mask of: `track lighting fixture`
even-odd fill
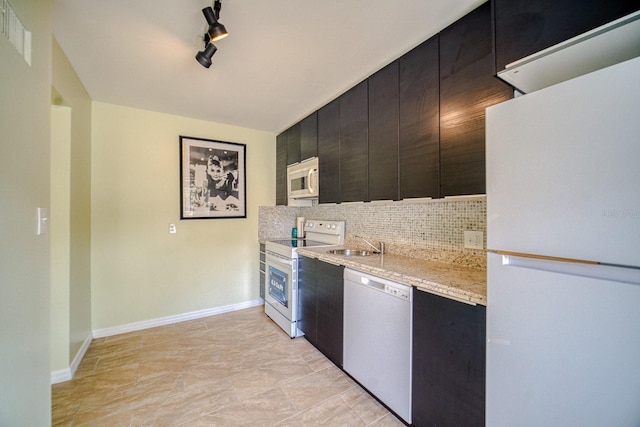
[[[219,13],[221,8],[221,2],[217,0],[214,5],[215,10],[211,7],[204,8],[202,11],[209,26],[207,30],[207,33],[211,41],[217,41],[229,35],[226,29],[223,24],[218,21],[219,17]]]
[[[208,68],[213,64],[211,59],[213,55],[217,49],[214,44],[209,42],[203,51],[199,51],[196,56],[196,59],[203,67]]]
[[[203,40],[205,45],[205,50],[197,52],[196,59],[203,67],[208,68],[213,64],[211,58],[217,49],[213,42],[221,39],[229,35],[223,24],[218,21],[221,8],[221,0],[216,0],[213,7],[205,7],[202,11],[209,26],[203,36]]]

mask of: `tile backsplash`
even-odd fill
[[[381,241],[385,242],[387,253],[460,264],[471,267],[486,268],[485,250],[464,249],[464,230],[480,231],[484,232],[486,248],[486,196],[466,198],[418,201],[325,204],[308,207],[298,207],[276,206],[259,208],[259,239],[289,237],[297,216],[302,216],[308,219],[333,220],[344,220],[346,224],[346,245],[360,247],[365,250],[366,245],[353,237],[355,235],[361,236],[375,243]]]

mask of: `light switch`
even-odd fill
[[[43,235],[48,233],[48,229],[49,217],[47,208],[37,208],[38,223],[37,228],[37,235]]]

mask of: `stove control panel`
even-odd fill
[[[306,231],[321,233],[326,234],[331,234],[338,235],[344,233],[344,221],[307,220],[304,226]]]
[[[344,243],[345,229],[345,221],[319,220],[306,220],[305,225],[306,238],[310,240],[316,240],[327,243],[339,245]]]

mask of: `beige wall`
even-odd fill
[[[90,219],[91,197],[91,99],[55,39],[52,42],[52,103],[59,105],[52,108],[52,112],[58,119],[55,123],[66,128],[60,130],[66,133],[52,148],[52,207],[51,211],[52,229],[51,235],[52,253],[52,370],[67,369],[83,344],[91,335],[91,287],[90,252],[91,238]],[[57,129],[52,124],[52,132]]]
[[[0,426],[45,426],[51,423],[50,358],[50,300],[49,235],[37,235],[36,211],[38,207],[49,208],[50,105],[51,83],[51,15],[53,0],[11,0],[11,4],[26,28],[32,32],[32,66],[28,65],[4,36],[0,36],[0,292]]]
[[[52,371],[59,371],[69,368],[71,359],[69,318],[70,308],[70,208],[70,148],[71,108],[66,106],[53,105],[51,109],[51,180],[50,209],[51,291],[51,367]]]
[[[92,312],[94,330],[107,328],[251,301],[259,298],[258,279],[258,205],[272,205],[275,198],[275,134],[102,103],[94,102],[92,126]],[[247,219],[180,220],[179,135],[213,139],[246,144],[247,172]],[[168,234],[169,223],[177,224],[177,234]]]

